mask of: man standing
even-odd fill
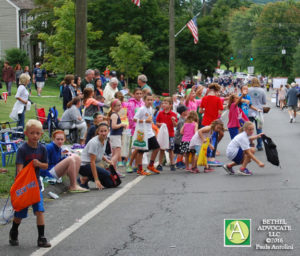
[[[95,74],[94,70],[90,69],[87,69],[85,73],[85,77],[82,81],[80,85],[81,89],[82,93],[83,92],[85,88],[93,88],[91,89],[95,90],[95,86],[94,81]]]
[[[8,96],[11,96],[11,90],[12,84],[15,79],[14,71],[12,67],[10,66],[8,61],[5,61],[4,64],[4,66],[2,70],[2,78],[6,85],[7,93],[8,91]]]
[[[34,69],[33,76],[33,83],[36,83],[37,88],[37,92],[38,96],[41,96],[42,88],[44,87],[47,74],[45,69],[40,69],[41,65],[38,61],[36,64],[36,68]]]
[[[137,82],[139,86],[142,90],[146,89],[150,89],[150,90],[152,94],[152,90],[150,86],[148,85],[147,84],[147,80],[148,82],[146,75],[142,74],[138,76],[138,78]]]
[[[289,91],[288,89],[287,98],[288,110],[290,117],[290,123],[295,122],[297,107],[298,102],[299,92],[296,87],[296,83],[292,83],[291,85],[291,89]]]

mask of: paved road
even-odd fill
[[[58,200],[54,200],[46,203],[46,231],[47,237],[52,239],[75,223],[80,224],[84,215],[92,210],[107,198],[122,189],[134,179],[137,183],[125,193],[64,239],[44,255],[50,256],[87,255],[112,256],[116,255],[131,256],[149,256],[157,255],[161,256],[176,255],[180,256],[241,255],[300,255],[300,226],[299,222],[300,204],[299,194],[300,180],[300,116],[297,123],[290,124],[288,114],[273,107],[269,114],[265,116],[265,133],[273,138],[278,145],[282,169],[273,166],[267,163],[265,168],[261,169],[253,163],[249,166],[254,173],[252,177],[230,176],[226,175],[223,169],[219,168],[213,173],[188,174],[181,170],[172,173],[166,167],[162,174],[142,178],[136,181],[137,175],[127,175],[121,188],[74,195],[66,194]],[[11,225],[0,228],[0,245],[1,255],[30,255],[37,250],[35,246],[36,240],[35,218],[31,215],[20,227],[20,246],[12,248],[8,244],[8,231]],[[264,218],[285,219],[288,224],[292,226],[292,232],[280,232],[285,244],[293,244],[294,250],[281,250],[263,251],[255,249],[255,244],[263,244],[268,232],[256,230]],[[252,220],[252,246],[248,248],[224,248],[224,222],[225,218],[230,219],[248,218]],[[225,161],[224,152],[230,138],[227,132],[219,147],[221,152],[220,161]],[[265,152],[258,152],[257,156],[265,161]],[[36,255],[43,255],[41,250]]]

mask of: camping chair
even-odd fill
[[[13,159],[18,149],[18,145],[22,143],[24,141],[21,139],[15,140],[11,140],[11,138],[13,134],[14,131],[10,129],[2,129],[0,132],[2,141],[0,141],[0,145],[2,161],[2,166],[4,167],[8,164],[12,164]]]

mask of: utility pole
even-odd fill
[[[169,91],[170,95],[171,95],[176,92],[176,88],[175,69],[175,0],[170,0],[169,5]]]
[[[86,68],[87,52],[87,1],[85,0],[76,0],[75,21],[76,25],[75,32],[75,74],[81,77],[84,77]]]

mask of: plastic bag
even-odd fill
[[[160,149],[165,150],[170,148],[169,143],[169,135],[167,127],[165,123],[163,123],[160,128],[159,131],[158,135],[157,136],[157,140],[160,146]]]
[[[137,122],[135,129],[135,131],[133,137],[132,144],[132,148],[133,148],[141,150],[148,150],[148,140],[146,132],[146,125],[144,122],[142,123]]]
[[[8,197],[4,206],[1,210],[0,208],[0,224],[2,224],[4,225],[9,223],[12,219],[14,214],[14,210],[9,199],[9,197]]]
[[[130,148],[131,131],[130,129],[127,129],[123,131],[122,135],[122,139],[121,154],[122,157],[127,157],[129,156]]]
[[[197,162],[197,165],[200,166],[206,166],[207,164],[207,151],[209,143],[209,138],[207,138],[205,143],[203,143],[201,148]]]
[[[257,127],[258,129],[262,129],[263,127],[264,121],[263,112],[259,111],[256,116],[255,118],[257,122]]]

